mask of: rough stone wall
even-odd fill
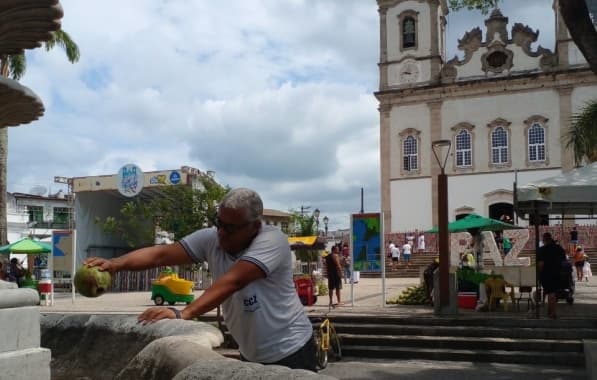
[[[297,379],[332,379],[307,371],[290,369],[278,366],[267,366],[226,358],[211,349],[224,343],[222,333],[215,326],[202,322],[179,320],[163,320],[147,325],[138,324],[135,316],[119,315],[88,315],[84,314],[72,315],[46,314],[41,317],[42,346],[52,349],[52,380],[70,380],[80,378],[88,380],[112,379],[121,380],[208,379],[245,379],[249,378],[270,379],[278,378]]]

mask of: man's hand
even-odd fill
[[[176,315],[174,311],[166,307],[151,307],[138,316],[138,322],[144,325],[156,322],[163,319],[175,319]]]
[[[103,258],[95,257],[85,259],[83,263],[89,267],[97,267],[101,271],[107,271],[111,273],[116,272],[117,270],[115,266],[111,260]]]

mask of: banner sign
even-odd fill
[[[381,272],[382,268],[382,261],[385,259],[382,244],[381,213],[367,213],[363,214],[353,214],[351,217],[351,225],[352,247],[354,271]]]

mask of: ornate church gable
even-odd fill
[[[557,56],[548,49],[538,46],[534,52],[530,45],[536,41],[540,31],[534,31],[529,27],[516,22],[511,29],[511,39],[509,39],[507,30],[508,18],[503,16],[499,9],[495,9],[485,22],[486,28],[485,41],[482,40],[483,36],[480,27],[475,28],[464,34],[463,38],[458,41],[458,49],[464,51],[464,58],[460,59],[456,56],[443,65],[441,72],[442,83],[451,83],[455,81],[463,81],[490,78],[509,77],[540,72],[548,72],[555,69],[557,64]]]

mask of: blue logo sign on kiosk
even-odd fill
[[[175,185],[181,182],[181,176],[179,172],[177,171],[172,171],[170,174],[169,179],[171,184]]]
[[[117,185],[119,193],[127,197],[131,197],[135,196],[140,193],[143,188],[143,172],[137,165],[133,164],[127,164],[120,168],[117,177]]]

